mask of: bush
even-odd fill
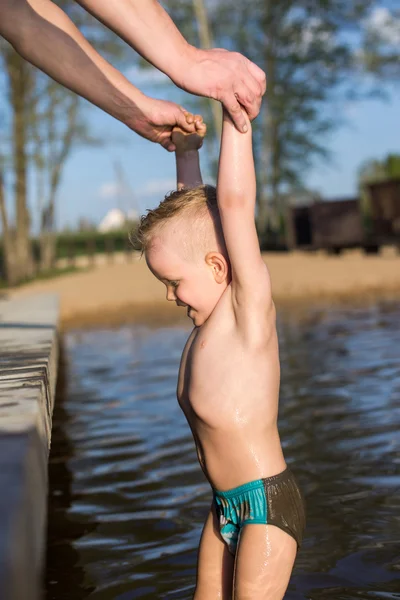
[[[85,256],[91,253],[104,253],[109,251],[120,252],[133,248],[129,240],[129,235],[130,231],[126,230],[108,232],[102,233],[95,231],[89,231],[69,233],[61,233],[56,236],[56,259],[65,258],[72,256]],[[39,238],[32,238],[33,253],[36,262],[39,262],[40,256],[40,242]],[[2,240],[0,237],[0,278],[2,274],[3,256],[3,249]]]

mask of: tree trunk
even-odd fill
[[[210,25],[204,0],[193,0],[193,4],[200,42],[201,47],[204,49],[210,49],[212,46],[212,38],[210,30]],[[215,134],[217,141],[219,141],[222,129],[222,110],[219,102],[210,99],[211,108],[214,122]]]
[[[55,265],[56,243],[56,236],[54,232],[54,221],[55,199],[55,190],[53,190],[48,206],[43,210],[42,217],[42,223],[40,239],[40,269],[44,271],[52,269]]]
[[[30,236],[30,222],[27,204],[27,130],[28,126],[27,119],[27,107],[31,84],[30,73],[30,65],[11,48],[8,54],[7,66],[10,82],[10,98],[12,110],[13,128],[13,157],[15,181],[15,204],[16,224],[15,247],[15,272],[13,276],[20,281],[34,275],[34,264]]]
[[[53,269],[55,266],[55,245],[56,241],[54,232],[43,232],[40,239],[40,269],[43,271],[47,271]]]
[[[2,234],[3,248],[3,255],[5,278],[9,286],[15,285],[18,281],[18,272],[16,262],[15,241],[15,237],[9,227],[5,203],[5,195],[2,175],[0,172],[0,215],[2,224],[3,236]]]

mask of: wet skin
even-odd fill
[[[249,317],[263,334],[260,342],[253,343],[238,330],[232,305],[232,285],[227,282],[216,284],[208,266],[193,264],[181,258],[170,237],[159,241],[146,255],[148,265],[153,274],[165,284],[167,289],[167,299],[187,308],[188,314],[195,326],[188,339],[182,355],[177,388],[178,401],[192,430],[201,467],[213,487],[222,491],[230,489],[252,480],[267,477],[282,472],[286,466],[281,447],[277,426],[278,401],[280,372],[274,306],[271,299],[269,306],[265,304],[261,315],[256,309]]]

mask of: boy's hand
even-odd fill
[[[207,128],[200,115],[193,115],[190,113],[186,113],[186,118],[188,123],[194,123],[195,129],[195,133],[190,133],[178,127],[174,127],[171,138],[176,148],[175,152],[180,154],[199,149],[202,147]]]

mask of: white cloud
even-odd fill
[[[365,22],[366,29],[378,36],[383,42],[394,46],[400,48],[400,18],[393,16],[387,8],[381,7],[376,7]]]
[[[136,65],[131,66],[125,72],[126,77],[135,85],[139,87],[146,85],[165,85],[171,84],[171,81],[165,74],[153,67],[145,68],[141,68]]]
[[[168,179],[150,180],[140,187],[132,189],[116,182],[106,182],[101,185],[98,191],[98,197],[104,200],[116,200],[136,198],[137,203],[142,199],[145,199],[151,197],[160,196],[160,201],[164,195],[171,191],[176,189],[176,180],[171,178]]]
[[[125,192],[125,191],[121,185],[115,182],[108,182],[101,185],[99,189],[99,196],[103,199],[109,199],[114,198],[119,195]]]
[[[136,194],[141,197],[147,197],[152,196],[158,194],[165,194],[172,190],[176,190],[176,179],[171,179],[157,180],[153,180],[149,181],[143,186],[136,191]]]

